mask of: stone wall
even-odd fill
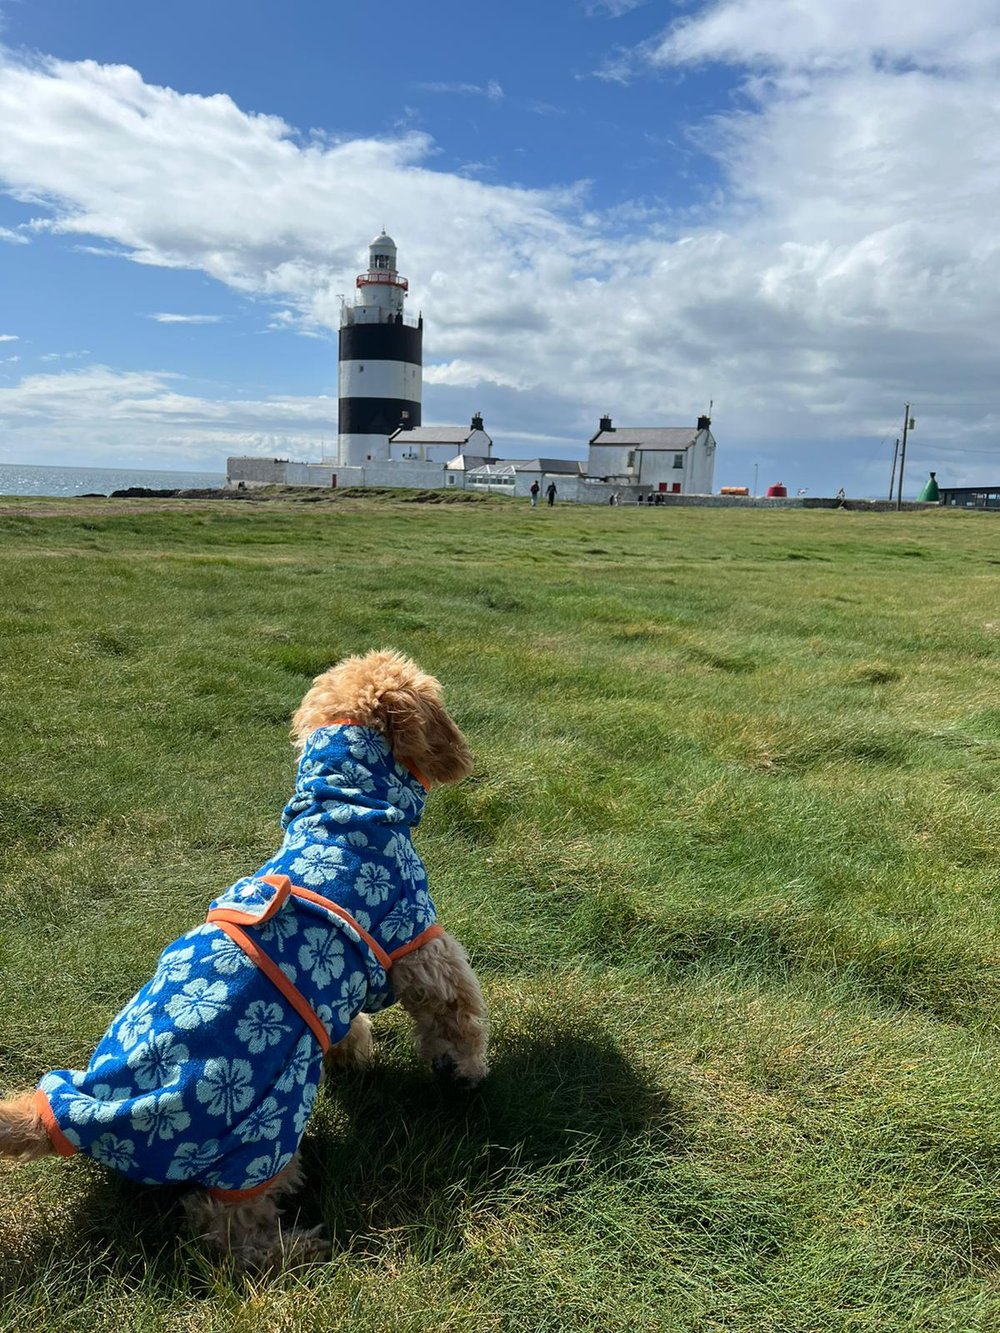
[[[279,459],[246,456],[227,458],[227,486],[233,488],[240,486],[247,487],[266,485],[285,485],[329,488],[337,469],[330,464],[311,464]]]

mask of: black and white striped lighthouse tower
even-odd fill
[[[396,270],[396,244],[384,231],[369,244],[369,269],[355,279],[358,292],[353,305],[343,304],[339,333],[339,393],[338,458],[341,466],[359,465],[389,458],[388,436],[401,426],[418,427],[421,423],[422,371],[422,316],[415,323],[404,320],[403,307],[409,284]]]

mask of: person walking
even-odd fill
[[[532,483],[529,489],[530,493],[530,501],[531,507],[536,507],[540,491],[539,481],[536,478]]]
[[[550,507],[554,506],[557,490],[556,486],[554,482],[550,482],[550,483],[546,490],[546,494],[548,506]]]

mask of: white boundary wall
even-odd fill
[[[620,484],[589,481],[578,476],[530,472],[515,472],[515,486],[495,484],[488,486],[469,485],[467,473],[457,470],[449,470],[441,463],[426,461],[384,461],[341,467],[332,463],[312,464],[249,456],[227,459],[227,488],[237,488],[272,485],[303,486],[329,488],[335,482],[337,487],[396,487],[410,489],[465,489],[494,494],[503,494],[527,501],[532,480],[538,478],[541,489],[539,502],[545,504],[545,491],[551,480],[555,482],[557,490],[556,503],[608,504],[611,494],[617,494],[620,503],[635,503],[637,490]],[[666,496],[665,499],[680,500],[681,496]],[[642,487],[641,494],[652,488]]]

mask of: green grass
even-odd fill
[[[178,1238],[174,1195],[132,1187],[82,1160],[0,1170],[0,1327],[4,1330],[622,1330],[775,1333],[995,1330],[1000,1320],[1000,914],[996,900],[1000,835],[1000,530],[994,515],[607,509],[535,511],[503,501],[436,506],[380,498],[309,504],[135,506],[21,501],[0,518],[0,1083],[29,1086],[44,1069],[84,1063],[108,1018],[145,978],[164,943],[202,917],[208,900],[271,853],[293,769],[287,721],[312,676],[343,653],[396,645],[440,676],[479,760],[474,778],[432,796],[419,838],[441,917],[469,946],[493,1012],[494,1075],[472,1099],[445,1097],[416,1066],[398,1013],[383,1015],[378,1066],[327,1085],[306,1139],[305,1221],[325,1223],[336,1244],[333,1263],[258,1286],[205,1262]]]

